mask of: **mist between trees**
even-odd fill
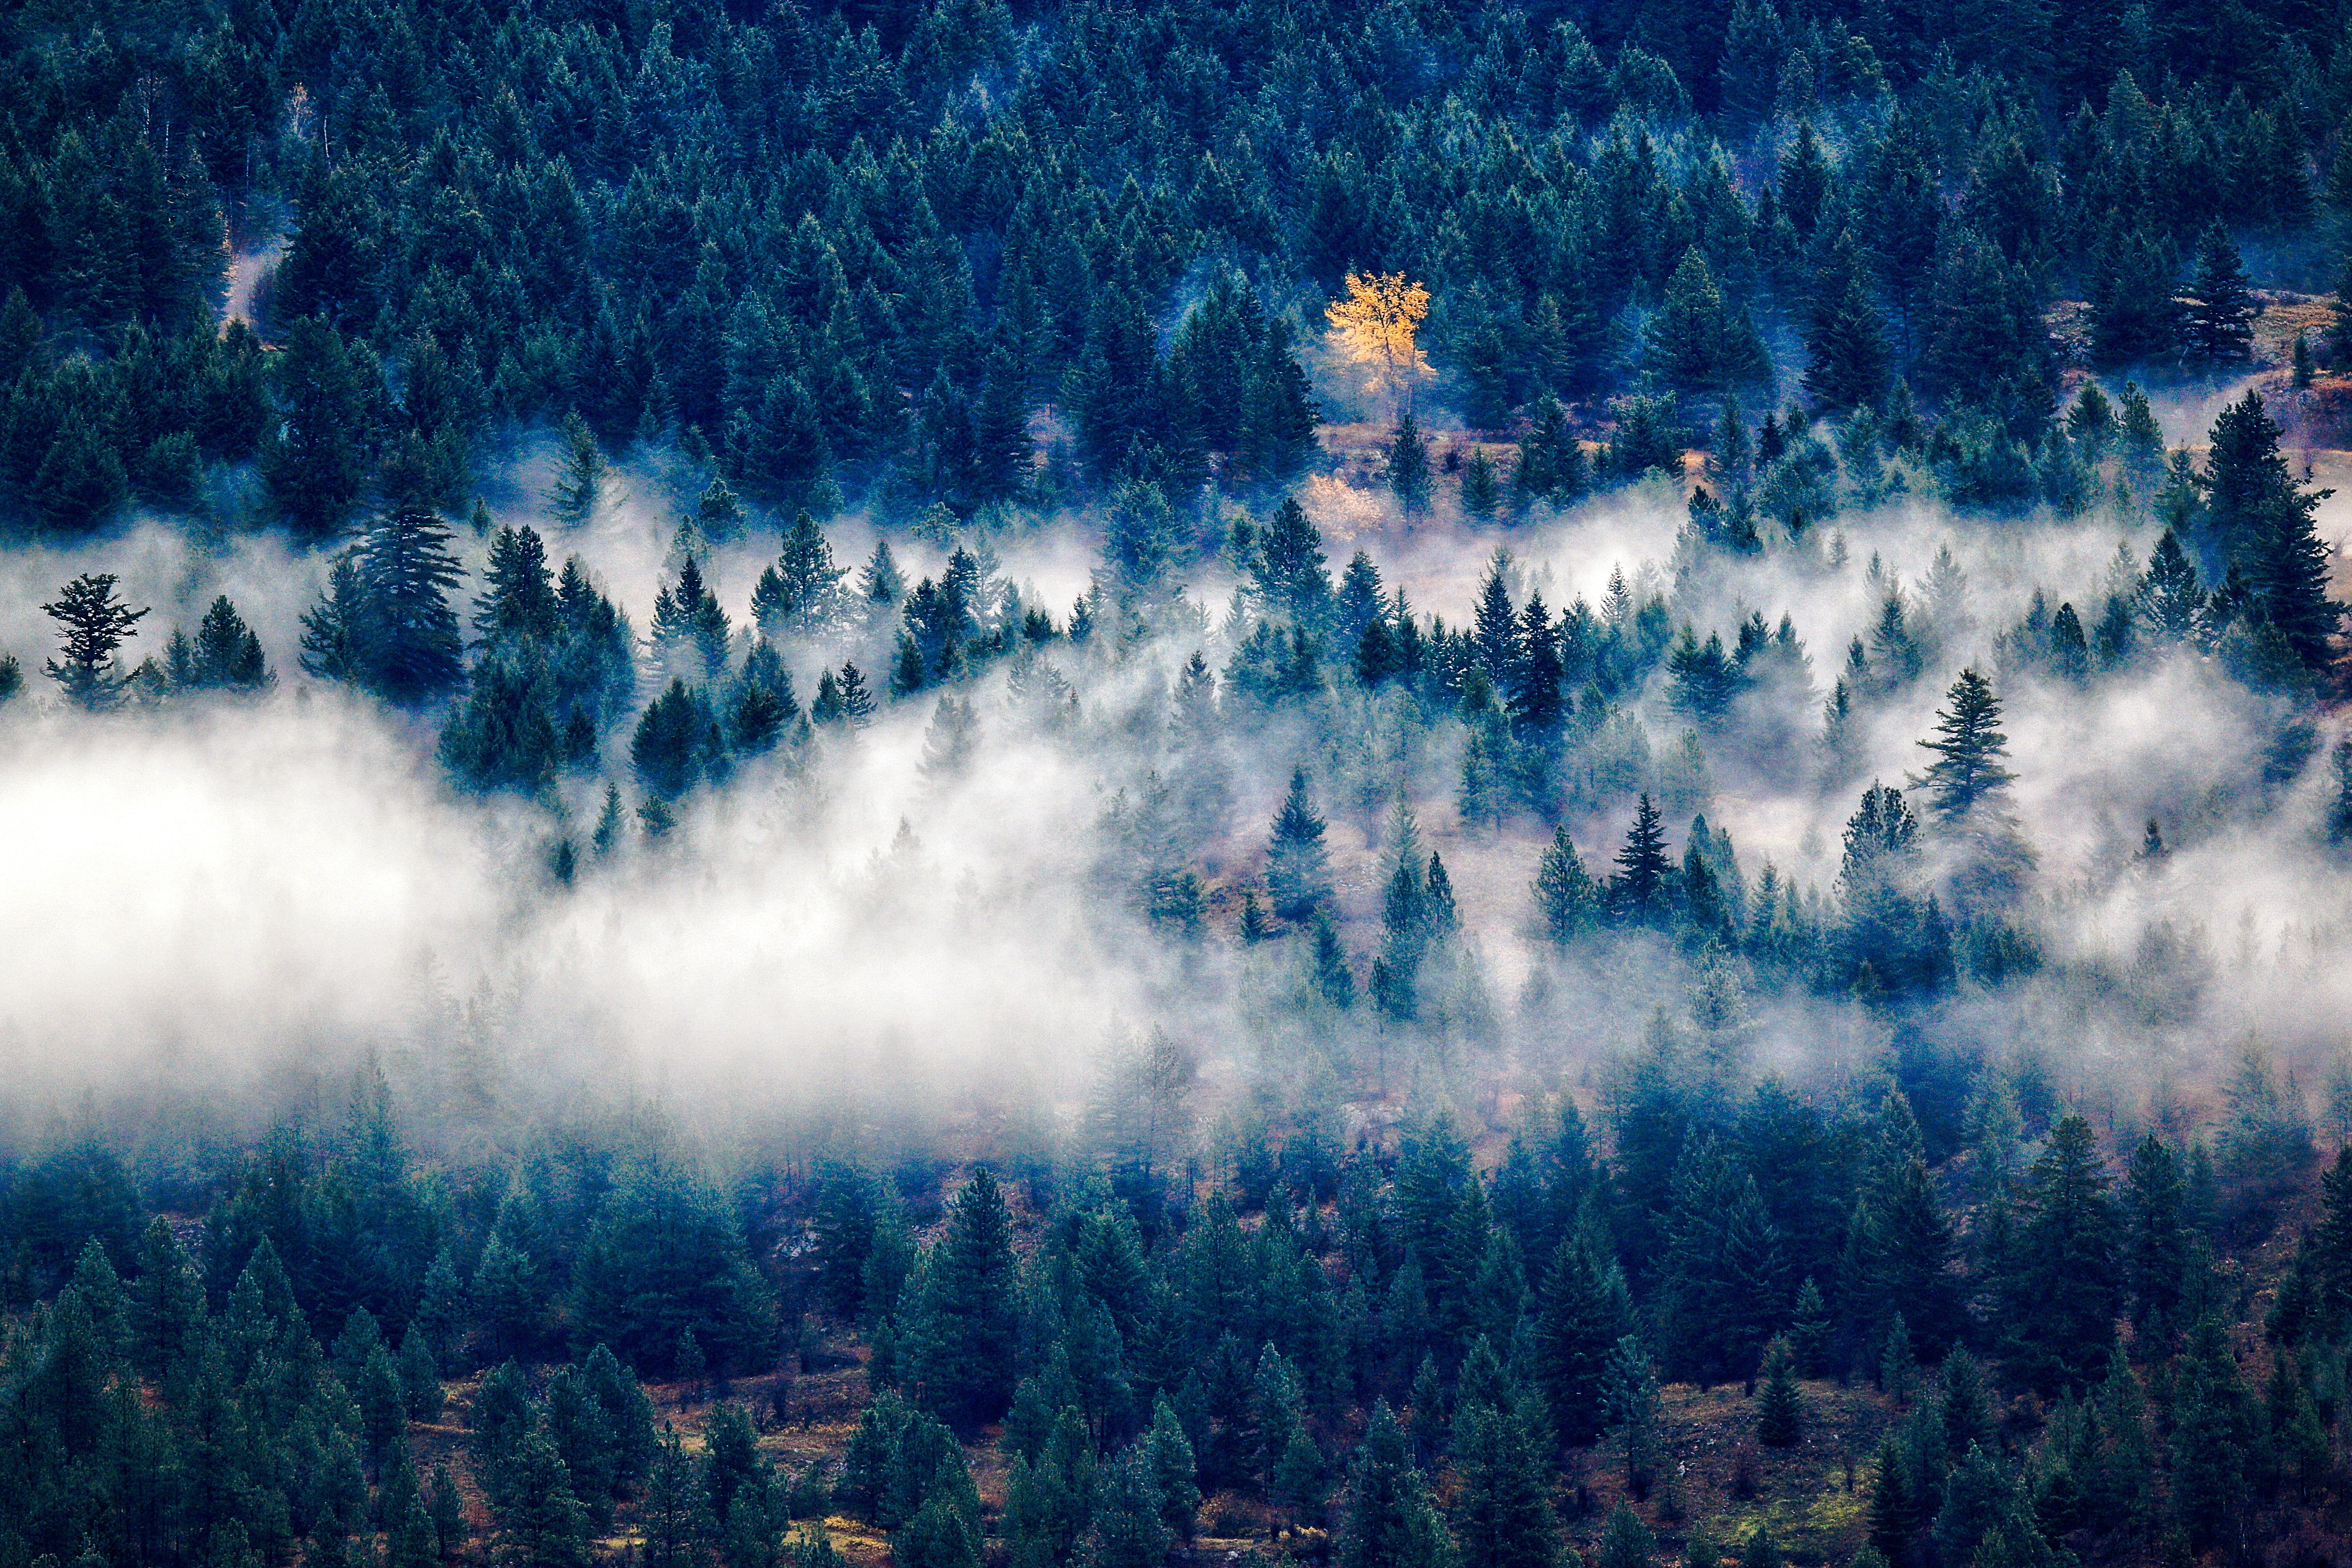
[[[2352,310],[2334,279],[2352,207],[2352,42],[2313,7],[1712,6],[840,5],[428,7],[391,0],[58,5],[0,20],[0,1568],[1150,1567],[1251,1558],[1379,1568],[2079,1568],[2084,1563],[2303,1568],[2344,1560],[2352,1220],[2352,780],[2331,491]]]

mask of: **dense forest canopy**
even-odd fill
[[[0,1568],[976,1568],[1296,1561],[1361,1568],[2079,1568],[2116,1563],[2315,1568],[2352,1555],[2352,766],[2333,481],[2352,465],[2352,13],[2296,0],[1556,4],[916,0],[421,5],[411,0],[46,0],[0,19]]]

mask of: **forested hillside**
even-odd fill
[[[391,0],[49,0],[0,15],[0,1568],[1129,1568],[1259,1561],[1375,1568],[2319,1568],[2352,1558],[2352,759],[2337,569],[2352,407],[2352,13],[2309,4],[1631,0],[1622,5],[554,0],[509,9]]]

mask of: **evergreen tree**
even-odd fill
[[[2199,242],[2189,299],[2183,311],[2183,342],[2192,358],[2210,367],[2241,363],[2251,358],[2253,321],[2260,310],[2235,247],[2218,222],[2209,226]]]
[[[1596,1568],[1653,1568],[1656,1552],[1655,1538],[1626,1502],[1621,1500],[1612,1510],[1604,1525],[1596,1559]]]
[[[646,787],[663,799],[674,799],[692,788],[724,760],[724,736],[702,693],[674,679],[667,689],[645,710],[631,739],[631,761]]]
[[[1337,1544],[1337,1560],[1341,1568],[1448,1568],[1456,1559],[1421,1471],[1411,1461],[1404,1436],[1383,1400],[1375,1404],[1369,1428],[1349,1466],[1348,1494]]]
[[[1580,933],[1595,922],[1601,904],[1601,889],[1587,873],[1564,826],[1559,827],[1539,862],[1533,888],[1536,912],[1541,935],[1556,948],[1564,952]]]
[[[226,595],[216,596],[201,622],[194,639],[173,638],[170,677],[174,689],[257,692],[274,683],[257,635],[247,624]]]
[[[2204,487],[2209,497],[2208,521],[2223,558],[2242,571],[2255,609],[2307,668],[2319,668],[2329,659],[2328,643],[2342,617],[2343,606],[2328,598],[2328,554],[2313,521],[2321,497],[2298,486],[2278,449],[2279,427],[2267,415],[2258,395],[2252,392],[2222,411],[2213,428]]]
[[[1284,804],[1275,818],[1268,845],[1265,880],[1274,911],[1280,919],[1303,922],[1330,897],[1330,885],[1324,843],[1325,823],[1315,812],[1307,792],[1306,770],[1296,766]]]
[[[2190,1339],[2175,1396],[2176,1415],[2172,1440],[2171,1494],[2175,1516],[2190,1552],[2241,1545],[2246,1539],[2245,1506],[2263,1445],[2262,1416],[2238,1370],[2224,1327],[2209,1317],[2200,1321]]]
[[[110,574],[84,574],[64,585],[58,599],[42,606],[44,613],[59,624],[62,658],[47,661],[47,673],[59,683],[68,700],[87,711],[103,711],[119,702],[124,683],[115,656],[125,639],[135,635],[136,623],[149,613],[148,608],[131,609],[115,595],[116,575]]]
[[[1802,1399],[1796,1382],[1792,1354],[1785,1339],[1774,1341],[1765,1355],[1762,1386],[1758,1396],[1757,1440],[1766,1447],[1785,1448],[1792,1446],[1801,1438],[1803,1413]]]
[[[365,487],[372,397],[366,374],[333,327],[308,316],[291,323],[273,366],[284,412],[260,453],[260,468],[269,491],[300,536],[315,540],[328,538],[342,528]]]
[[[504,526],[492,538],[480,593],[476,600],[471,627],[485,646],[548,638],[556,631],[560,609],[541,535],[529,527]]]
[[[352,668],[366,689],[398,706],[417,707],[451,692],[463,679],[462,636],[450,596],[461,575],[451,551],[451,532],[436,513],[420,500],[398,500],[364,531],[351,553],[358,597],[354,604],[322,604],[321,612],[339,611]]]
[[[1962,825],[1981,810],[2000,814],[2003,793],[2015,775],[2003,767],[2007,738],[1997,730],[2002,705],[1986,679],[1973,668],[1964,669],[1947,693],[1948,710],[1937,713],[1936,737],[1918,743],[1939,758],[1927,768],[1925,777],[1929,801],[1939,820],[1948,825]]]
[[[1658,924],[1668,915],[1668,879],[1672,869],[1659,813],[1646,791],[1640,795],[1635,817],[1624,845],[1615,858],[1620,872],[1609,884],[1609,905],[1614,919],[1628,924]]]
[[[1503,1408],[1474,1401],[1462,1409],[1454,1427],[1454,1467],[1459,1480],[1451,1510],[1455,1540],[1470,1546],[1481,1561],[1499,1568],[1553,1568],[1559,1560],[1559,1528],[1549,1493],[1547,1468],[1521,1406]]]
[[[2009,1358],[2018,1378],[2051,1393],[2069,1384],[2084,1387],[2106,1363],[2118,1301],[2114,1213],[2089,1125],[2080,1116],[2062,1119],[2030,1173],[2014,1276],[2007,1286],[2005,1312]]]
[[[2143,619],[2157,635],[2176,644],[2195,638],[2200,629],[2207,595],[2200,586],[2197,572],[2174,530],[2168,527],[2160,537],[2138,585],[2138,606]]]
[[[1322,537],[1294,496],[1285,498],[1260,536],[1253,574],[1260,601],[1270,609],[1280,609],[1295,626],[1312,632],[1321,628],[1332,608],[1332,588],[1326,567]]]
[[[1427,510],[1433,490],[1433,476],[1427,447],[1413,415],[1408,410],[1398,424],[1387,453],[1387,480],[1408,522]]]
[[[1528,430],[1519,442],[1511,481],[1514,507],[1522,510],[1538,500],[1556,507],[1567,505],[1583,494],[1589,483],[1589,468],[1582,447],[1567,423],[1565,411],[1549,394],[1538,400]]]
[[[947,1235],[924,1259],[912,1357],[914,1381],[922,1388],[925,1404],[945,1419],[969,1428],[1000,1418],[1010,1403],[1014,1377],[1013,1352],[1017,1331],[1016,1263],[1011,1247],[1009,1217],[994,1174],[982,1165],[961,1188],[952,1204]]]
[[[1696,247],[1686,250],[1667,283],[1664,301],[1644,330],[1648,352],[1660,373],[1674,386],[1685,391],[1721,392],[1762,379],[1769,372],[1769,363],[1747,310],[1727,305],[1706,259]]]
[[[1140,1447],[1130,1447],[1108,1470],[1085,1548],[1087,1568],[1159,1568],[1166,1560],[1172,1534],[1160,1515],[1161,1494],[1155,1481],[1150,1458]]]
[[[1571,1237],[1559,1243],[1546,1278],[1537,1320],[1537,1373],[1559,1440],[1572,1447],[1586,1447],[1597,1439],[1604,1426],[1607,1369],[1611,1354],[1628,1326],[1622,1320],[1618,1298],[1622,1285],[1596,1264],[1582,1241]]]
[[[1478,525],[1492,523],[1500,508],[1502,500],[1500,480],[1494,464],[1483,447],[1474,447],[1463,468],[1459,487],[1459,499],[1465,515]]]
[[[1825,408],[1847,409],[1876,402],[1885,390],[1892,363],[1879,312],[1869,296],[1862,257],[1850,234],[1842,234],[1833,254],[1831,273],[1814,304],[1806,337],[1809,363],[1805,374],[1806,390]]]
[[[562,426],[564,451],[562,465],[548,499],[554,517],[560,525],[575,530],[586,525],[603,500],[607,480],[607,468],[593,432],[576,410],[566,415]]]

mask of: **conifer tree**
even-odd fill
[[[2214,425],[2204,487],[2209,497],[2208,520],[2224,558],[2242,571],[2254,607],[2307,668],[2319,668],[2328,659],[2328,641],[2340,623],[2344,605],[2328,599],[2328,552],[2315,529],[2313,517],[2322,497],[2297,485],[2278,448],[2280,427],[2267,416],[2259,395],[2250,391],[2243,399],[2226,407]]]
[[[1672,869],[1658,810],[1646,791],[1639,796],[1636,814],[1625,844],[1614,860],[1620,870],[1609,886],[1609,905],[1614,919],[1631,924],[1658,924],[1668,915],[1668,879]]]
[[[68,700],[87,711],[101,711],[118,703],[124,682],[115,657],[124,639],[135,635],[136,623],[150,612],[144,607],[133,611],[115,595],[116,575],[110,574],[84,574],[64,585],[58,599],[41,607],[60,627],[62,662],[53,658],[47,663],[47,673],[60,685]]]
[[[2210,368],[2242,363],[2251,357],[2253,321],[2260,309],[2234,245],[2218,222],[2209,226],[2199,241],[2189,299],[2183,312],[2183,339],[2191,357]]]
[[[291,323],[272,369],[283,399],[284,417],[272,431],[260,454],[260,469],[273,497],[302,537],[321,541],[342,529],[366,484],[371,394],[363,369],[332,325],[307,317]]]
[[[1375,1404],[1369,1428],[1349,1466],[1348,1495],[1335,1554],[1341,1568],[1450,1568],[1456,1559],[1423,1475],[1411,1462],[1404,1438],[1384,1400]]]
[[[1653,1568],[1657,1546],[1652,1532],[1626,1502],[1621,1500],[1612,1510],[1604,1525],[1596,1559],[1596,1568]]]
[[[1085,1560],[1089,1568],[1159,1568],[1167,1559],[1172,1534],[1160,1515],[1161,1495],[1153,1477],[1150,1458],[1141,1447],[1131,1447],[1108,1468],[1086,1546]]]
[[[1412,413],[1408,411],[1400,420],[1387,452],[1387,474],[1389,485],[1408,521],[1426,512],[1433,491],[1433,474],[1426,443]]]
[[[2160,537],[2139,584],[2137,593],[2138,606],[2144,622],[2159,637],[2173,643],[2186,642],[2199,635],[2207,596],[2199,584],[2198,574],[2174,530],[2168,527]]]
[[[1322,537],[1295,497],[1286,497],[1262,532],[1252,570],[1260,601],[1270,609],[1280,609],[1295,626],[1313,632],[1321,628],[1331,609],[1332,588],[1326,566]]]
[[[1605,1425],[1604,1399],[1610,1357],[1627,1326],[1620,1320],[1618,1298],[1608,1274],[1597,1265],[1581,1239],[1570,1237],[1558,1244],[1546,1276],[1536,1324],[1537,1371],[1559,1440],[1571,1447],[1586,1447],[1597,1439]]]
[[[1553,838],[1540,860],[1533,885],[1535,907],[1541,933],[1555,948],[1565,952],[1580,933],[1595,922],[1601,905],[1601,890],[1585,869],[1564,826],[1556,827]]]
[[[1770,365],[1747,310],[1728,306],[1706,259],[1695,246],[1685,251],[1667,284],[1664,301],[1645,329],[1647,348],[1662,375],[1675,386],[1685,391],[1718,392],[1760,380]]]
[[[1304,766],[1295,767],[1286,798],[1273,823],[1268,847],[1265,880],[1274,911],[1281,920],[1305,921],[1331,894],[1324,837],[1326,825],[1313,809]]]
[[[1538,500],[1559,508],[1582,496],[1589,484],[1589,468],[1580,444],[1568,426],[1564,409],[1548,394],[1538,400],[1528,430],[1519,442],[1511,479],[1513,506],[1520,511]]]
[[[1527,1413],[1517,1405],[1501,1408],[1475,1400],[1460,1412],[1454,1428],[1454,1468],[1459,1479],[1452,1510],[1454,1537],[1494,1568],[1554,1568],[1559,1560],[1559,1526],[1549,1494],[1547,1469],[1530,1431]]]
[[[1832,258],[1831,270],[1813,306],[1806,337],[1809,363],[1805,374],[1806,389],[1819,404],[1830,409],[1848,409],[1875,402],[1884,393],[1889,377],[1891,358],[1879,312],[1869,295],[1863,259],[1851,234],[1842,233]]]
[[[226,595],[217,595],[200,623],[195,638],[187,640],[175,632],[168,668],[173,689],[257,692],[274,683],[257,635],[249,627]]]
[[[2009,1357],[2017,1377],[2053,1393],[2068,1384],[2084,1387],[2105,1363],[2119,1300],[2113,1208],[2090,1127],[2079,1115],[2062,1119],[2030,1173],[2014,1277],[2007,1283],[2005,1314]]]
[[[1499,478],[1494,464],[1482,447],[1474,447],[1463,468],[1459,487],[1459,498],[1465,515],[1479,525],[1491,524],[1499,510],[1502,499]]]
[[[1947,825],[1961,824],[1981,810],[2000,813],[2003,793],[2015,775],[2001,765],[2007,755],[2005,736],[1997,730],[2002,706],[1988,680],[1973,668],[1963,670],[1948,693],[1948,709],[1937,714],[1937,736],[1918,743],[1938,755],[1924,775],[1930,804],[1939,819]]]
[[[589,521],[604,499],[608,471],[595,437],[577,410],[567,414],[561,427],[565,451],[556,482],[548,498],[554,519],[564,528],[578,529]]]
[[[2261,1413],[2240,1374],[2225,1327],[2209,1316],[2192,1332],[2175,1397],[2177,1412],[2172,1437],[2171,1496],[2176,1521],[2192,1552],[2243,1542],[2245,1536],[2244,1506],[2263,1445]]]
[[[450,596],[461,575],[451,551],[451,531],[431,507],[415,497],[413,453],[394,485],[411,499],[398,500],[362,533],[351,556],[358,596],[355,603],[337,605],[352,670],[366,689],[399,706],[419,706],[454,690],[463,679],[462,636]]]
[[[977,1169],[952,1202],[947,1235],[924,1259],[913,1372],[927,1405],[946,1419],[968,1428],[1000,1418],[1010,1403],[1014,1377],[1013,1353],[1017,1331],[1016,1264],[1011,1247],[1009,1216],[995,1175],[984,1165]]]
[[[1793,1355],[1785,1338],[1774,1341],[1765,1354],[1762,1384],[1758,1396],[1757,1440],[1764,1447],[1780,1448],[1793,1446],[1801,1437],[1803,1414],[1802,1399],[1796,1382]]]
[[[1202,1500],[1194,1450],[1165,1392],[1156,1395],[1152,1420],[1143,1441],[1157,1497],[1160,1520],[1175,1538],[1190,1540],[1193,1532],[1195,1515]]]

